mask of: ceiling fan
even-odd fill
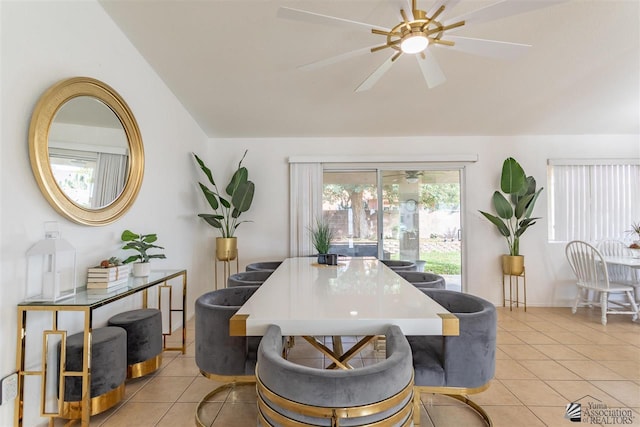
[[[408,170],[401,173],[386,175],[385,173],[384,178],[402,177],[407,183],[414,184],[419,182],[420,177],[424,175],[424,171]]]
[[[450,34],[462,27],[515,15],[566,1],[568,0],[501,0],[496,3],[456,17],[449,18],[449,13],[461,0],[437,0],[427,11],[418,9],[417,0],[390,0],[399,8],[399,23],[389,29],[375,25],[288,7],[279,7],[278,17],[312,23],[337,25],[369,31],[374,35],[384,37],[383,44],[362,48],[318,61],[301,67],[308,70],[328,65],[356,56],[390,49],[392,54],[357,87],[355,92],[370,90],[390,68],[402,54],[412,55],[416,58],[427,86],[432,89],[446,81],[445,75],[431,51],[436,46],[467,53],[501,59],[512,59],[524,53],[531,45],[475,38],[455,36]]]

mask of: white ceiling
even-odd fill
[[[414,59],[404,54],[371,90],[355,94],[354,89],[390,55],[387,51],[364,55],[311,71],[297,69],[302,65],[380,42],[384,38],[362,30],[299,22],[276,17],[279,6],[286,6],[392,28],[397,22],[398,9],[392,0],[200,0],[196,1],[100,0],[103,7],[152,66],[210,137],[416,136],[427,135],[640,134],[640,2],[636,0],[571,0],[512,17],[461,28],[455,35],[532,44],[527,54],[515,60],[503,61],[450,51],[446,47],[430,48],[448,79],[444,84],[429,90]],[[482,0],[464,0],[446,16],[451,17],[493,3]],[[418,0],[419,8],[428,9],[433,0]]]

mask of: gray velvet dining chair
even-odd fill
[[[491,420],[486,411],[470,399],[467,395],[482,392],[488,388],[495,372],[497,325],[497,315],[495,305],[477,296],[447,290],[429,289],[420,290],[459,319],[459,336],[407,336],[413,355],[413,364],[415,375],[416,397],[421,393],[430,393],[443,394],[457,399],[468,405],[479,413],[490,426]],[[420,425],[419,413],[415,409],[414,424]]]
[[[269,271],[273,272],[281,265],[283,261],[265,261],[263,262],[257,262],[248,264],[245,269],[247,271]]]
[[[259,288],[255,286],[242,286],[238,287],[225,288],[202,294],[195,302],[195,361],[202,375],[215,381],[225,383],[215,388],[204,397],[197,406],[196,415],[196,423],[199,427],[209,424],[201,419],[202,408],[209,398],[225,388],[234,388],[237,384],[248,383],[255,383],[255,368],[260,337],[231,336],[229,320],[252,295]]]
[[[346,370],[319,369],[296,364],[282,358],[282,335],[278,325],[270,325],[259,347],[256,373],[258,398],[258,425],[263,427],[280,426],[367,426],[408,427],[412,425],[413,403],[413,371],[411,361],[411,350],[405,337],[397,326],[390,326],[386,332],[387,350],[386,359],[366,367]]]
[[[400,260],[389,260],[381,259],[380,262],[384,264],[391,269],[395,271],[416,271],[417,267],[416,263],[412,261]]]
[[[274,271],[268,270],[262,270],[258,271],[249,271],[236,273],[229,276],[227,280],[227,287],[248,286],[259,286],[266,281],[273,272]]]
[[[396,273],[413,285],[418,288],[442,289],[446,289],[446,282],[443,276],[438,275],[433,273],[426,272],[408,271],[396,271]]]

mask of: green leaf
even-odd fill
[[[230,202],[227,200],[221,197],[219,197],[220,202],[225,208],[229,209],[231,206]]]
[[[509,237],[511,233],[509,229],[505,223],[499,218],[493,215],[483,211],[480,211],[480,213],[497,227],[499,232],[505,237]]]
[[[513,217],[513,209],[509,201],[505,198],[503,194],[498,191],[495,191],[492,198],[493,204],[497,214],[501,218],[505,219],[509,219]]]
[[[529,218],[532,214],[535,204],[540,194],[543,189],[543,187],[541,187],[535,194],[534,196],[528,204],[526,208],[525,214],[525,218]]]
[[[198,214],[198,216],[204,219],[207,223],[215,228],[222,229],[222,225],[220,221],[218,220],[218,216],[207,214]]]
[[[530,218],[523,220],[519,223],[519,227],[516,231],[515,234],[517,237],[521,236],[528,228],[530,226],[535,224],[536,222],[535,221],[540,218]]]
[[[255,188],[255,184],[251,181],[245,181],[238,186],[233,195],[232,199],[232,203],[235,208],[240,213],[248,211],[251,205],[254,196]]]
[[[129,230],[124,230],[121,236],[121,240],[124,241],[129,241],[137,239],[140,237],[139,235],[134,233]]]
[[[239,186],[244,183],[248,181],[248,171],[246,167],[242,167],[236,170],[231,179],[225,190],[227,194],[233,197]]]
[[[157,241],[157,234],[147,234],[149,235],[145,235],[141,236],[142,240],[143,241],[147,243],[152,243],[156,241]]]
[[[212,174],[210,170],[200,158],[194,153],[192,153],[194,156],[202,171],[204,172],[208,179],[211,184],[215,186],[215,182],[214,182]]]
[[[519,193],[526,184],[526,175],[520,164],[515,159],[510,157],[505,160],[503,164],[501,176],[501,189],[503,193],[510,194]]]
[[[201,189],[206,199],[213,210],[215,211],[217,210],[219,206],[216,194],[203,184],[199,183]]]
[[[136,261],[140,259],[142,259],[141,255],[131,255],[122,262],[125,264],[127,264]]]
[[[154,258],[157,259],[166,259],[166,256],[163,254],[154,254],[147,257],[150,259]]]
[[[141,248],[141,244],[138,242],[130,242],[123,246],[122,250],[123,249],[131,249],[138,250]]]
[[[515,210],[515,217],[519,219],[520,218],[524,215],[527,206],[531,200],[534,196],[534,194],[529,194],[519,199]]]

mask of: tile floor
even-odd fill
[[[631,322],[630,316],[609,316],[608,326],[602,326],[599,321],[599,310],[582,308],[573,316],[568,308],[528,308],[526,314],[522,308],[512,311],[499,307],[497,363],[496,376],[488,390],[470,397],[488,412],[496,427],[532,426],[622,425],[623,419],[586,419],[580,424],[564,419],[566,404],[579,400],[583,409],[594,403],[603,403],[609,408],[623,408],[632,414],[632,425],[640,426],[640,322]],[[200,376],[194,361],[193,324],[191,320],[188,331],[189,346],[185,355],[174,352],[164,353],[162,369],[150,376],[127,382],[125,400],[113,409],[92,418],[91,426],[113,427],[124,426],[168,426],[172,427],[193,426],[196,407],[199,401],[219,384]],[[212,397],[203,410],[203,417],[212,420],[212,427],[247,427],[256,425],[255,392],[253,386],[244,386],[231,391],[226,390]],[[465,406],[447,397],[422,394],[422,426],[429,427],[483,425],[477,414]],[[298,338],[289,358],[305,365],[320,367],[326,363],[309,344]],[[353,361],[354,367],[374,362],[380,355],[368,347]]]

